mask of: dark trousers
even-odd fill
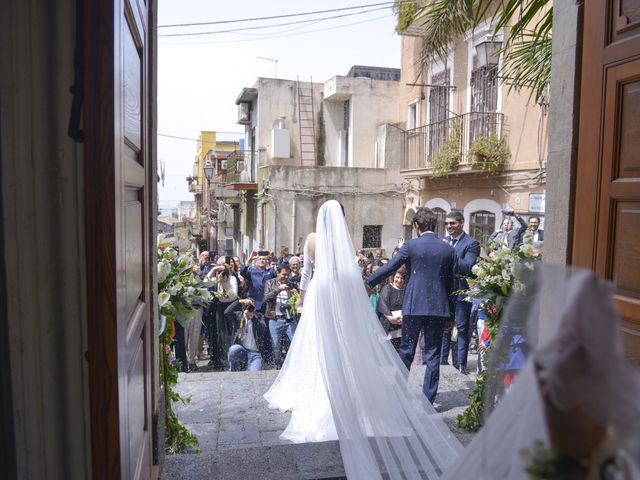
[[[177,321],[174,322],[175,330],[175,334],[173,339],[173,343],[175,358],[181,365],[182,369],[186,369],[188,364],[187,359],[186,353],[185,338],[185,331],[181,324]]]
[[[217,315],[218,301],[213,301],[205,308],[203,315],[203,322],[207,329],[207,334],[208,354],[210,359],[210,363],[215,366],[218,367],[222,366],[222,360],[220,354],[220,347],[218,343],[217,326]]]
[[[455,324],[457,329],[458,335],[457,342],[451,344],[451,330],[443,334],[440,358],[441,363],[445,363],[448,359],[450,348],[453,347],[452,356],[452,363],[457,368],[462,367],[466,368],[467,364],[467,357],[471,335],[470,324],[470,316],[472,304],[469,302],[458,300],[456,304]]]
[[[426,368],[423,383],[423,392],[432,404],[435,400],[439,383],[440,351],[442,339],[443,323],[448,319],[444,317],[422,316],[404,316],[402,327],[402,338],[399,350],[400,357],[409,370],[413,361],[420,332],[423,331],[425,343],[423,355],[426,364]]]

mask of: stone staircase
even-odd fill
[[[270,409],[262,397],[277,375],[276,369],[257,372],[215,372],[180,374],[177,389],[182,396],[192,398],[186,405],[176,405],[175,410],[179,419],[199,440],[201,452],[165,456],[161,478],[168,480],[198,480],[202,479],[245,480],[341,479],[345,477],[338,442],[295,444],[281,440],[279,436],[289,422],[290,414]],[[455,418],[467,405],[467,395],[475,380],[474,375],[464,376],[451,367],[443,366],[441,370],[440,392],[436,406],[447,423],[463,444],[469,443],[473,435],[454,427]],[[425,367],[417,366],[412,368],[411,374],[421,381]]]

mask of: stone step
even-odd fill
[[[294,444],[278,438],[289,422],[290,413],[269,409],[263,396],[278,374],[278,370],[265,370],[258,372],[204,372],[180,374],[177,389],[180,394],[191,399],[188,404],[174,404],[174,410],[179,419],[198,439],[202,452],[165,456],[161,479],[182,480],[217,479],[226,480],[243,479],[287,480],[336,479],[345,478],[338,442]],[[474,384],[475,375],[465,376],[450,366],[442,366],[439,392],[436,401],[436,409],[464,446],[470,442],[474,434],[462,430],[455,426],[455,418],[468,405],[467,394]],[[421,386],[425,366],[416,365],[411,370],[412,379]],[[470,360],[470,370],[476,363]]]
[[[183,454],[166,456],[161,478],[165,480],[209,480],[213,479],[234,480],[249,480],[253,479],[268,480],[333,480],[346,479],[340,453],[338,442],[330,442],[266,446],[243,448],[235,448],[213,452],[204,452],[197,454]]]

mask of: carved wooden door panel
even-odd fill
[[[593,269],[599,275],[612,281],[615,286],[616,302],[623,321],[622,329],[626,353],[632,362],[640,366],[640,0],[585,1],[580,123],[572,262],[578,265]]]
[[[152,472],[152,362],[153,342],[158,338],[151,330],[151,314],[154,310],[153,279],[155,234],[151,212],[155,201],[155,172],[150,153],[151,110],[149,85],[154,69],[148,46],[155,25],[154,2],[150,0],[89,0],[85,8],[85,115],[87,261],[88,275],[87,296],[92,427],[92,462],[93,478],[149,479]]]

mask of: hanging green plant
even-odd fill
[[[494,135],[480,137],[473,142],[470,147],[468,153],[472,168],[488,171],[499,171],[504,168],[511,157],[511,152],[505,137],[499,137]]]
[[[461,129],[459,121],[456,121],[451,123],[451,130],[448,139],[442,144],[440,148],[432,157],[432,176],[437,178],[446,176],[451,172],[457,169],[462,157],[461,150]]]

